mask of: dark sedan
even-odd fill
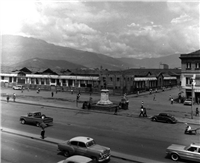
[[[173,123],[177,123],[177,119],[176,121],[175,117],[168,113],[161,113],[157,115],[155,115],[150,119],[153,121],[160,122]]]

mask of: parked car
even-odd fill
[[[17,85],[12,87],[14,88],[12,89],[17,90],[22,90],[23,89],[23,85]]]
[[[184,105],[192,105],[192,99],[187,99],[184,101]]]
[[[93,163],[92,159],[87,157],[78,155],[73,155],[75,156],[68,157],[67,159],[57,162],[60,163]]]
[[[58,150],[62,152],[67,157],[74,155],[82,155],[90,158],[95,162],[102,162],[110,159],[110,148],[99,145],[94,141],[94,139],[87,137],[82,136],[78,136],[71,139],[58,144]]]
[[[151,118],[152,121],[160,122],[173,123],[177,123],[177,119],[176,121],[175,117],[168,113],[161,113],[157,115],[155,115],[152,117]]]
[[[187,146],[174,144],[173,144],[169,146],[166,150],[167,155],[170,156],[171,159],[175,161],[180,160],[178,159],[183,159],[187,160],[200,162],[200,143],[193,143]]]
[[[24,115],[20,116],[20,120],[21,124],[26,124],[24,123],[30,124],[34,124],[39,127],[41,123],[48,125],[52,125],[53,123],[53,118],[49,117],[48,117],[40,112],[31,112],[26,115]]]

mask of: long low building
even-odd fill
[[[10,73],[5,73],[1,72],[0,77],[1,75],[1,86],[7,87],[11,87],[15,85],[23,85],[25,88],[34,89],[54,90],[70,91],[72,90],[76,91],[76,90],[84,92],[99,92],[103,88],[109,89],[111,94],[123,94],[125,93],[130,94],[135,93],[139,91],[147,91],[151,89],[158,89],[164,87],[169,87],[174,86],[179,84],[180,76],[180,70],[174,69],[167,69],[169,70],[161,69],[132,69],[121,71],[96,70],[90,71],[92,70],[76,71],[73,72],[69,70],[64,73],[54,71],[50,69],[46,69],[34,72],[29,69],[25,67],[18,70],[14,70]]]

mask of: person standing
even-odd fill
[[[10,97],[8,93],[6,98],[7,100],[7,102],[9,102]]]
[[[145,107],[144,106],[144,102],[142,100],[141,104],[141,108]]]
[[[16,99],[16,94],[14,92],[13,94],[13,99],[14,103]]]
[[[41,138],[44,139],[45,137],[45,125],[42,121],[42,123],[40,123],[41,131]]]
[[[51,92],[51,96],[53,97],[54,96],[54,92]]]
[[[174,101],[172,97],[171,99],[171,103],[172,105]]]

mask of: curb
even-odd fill
[[[162,162],[154,160],[144,158],[131,155],[121,153],[114,151],[111,150],[111,157],[124,160],[126,161],[130,161],[136,163],[163,163],[165,162]],[[49,138],[49,137],[45,139],[42,139],[38,137],[37,138],[35,134],[25,133],[27,132],[21,132],[19,131],[6,128],[7,129],[3,128],[0,128],[1,132],[3,132],[11,134],[20,136],[36,140],[45,142],[57,145],[59,142],[59,140],[57,139]],[[60,142],[62,142],[61,139]],[[46,139],[51,139],[49,140]]]

